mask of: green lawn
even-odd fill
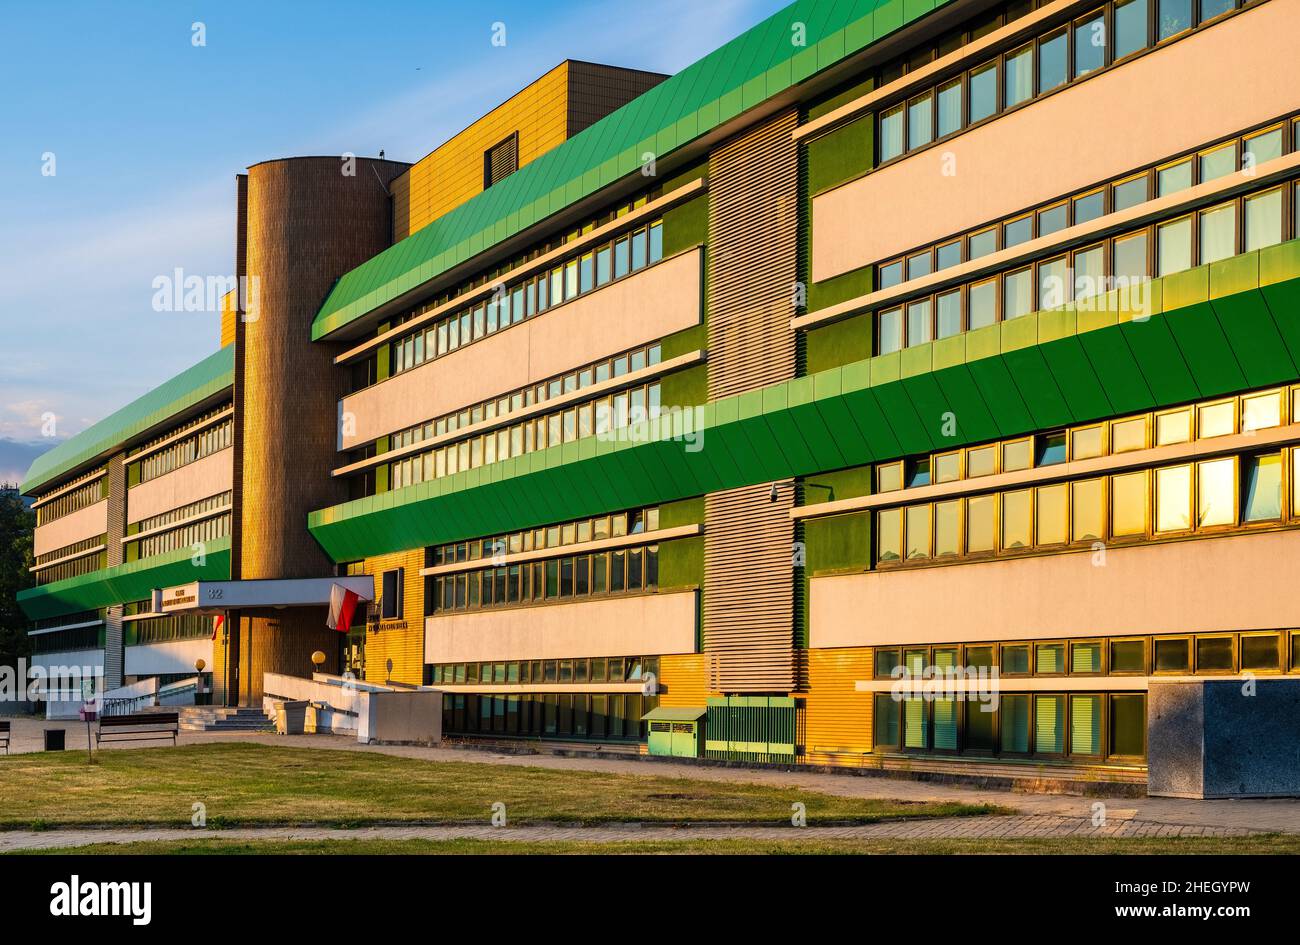
[[[805,791],[740,783],[459,762],[433,762],[366,752],[288,748],[244,743],[104,751],[88,766],[84,752],[36,753],[0,757],[0,829],[86,824],[190,825],[195,802],[205,805],[208,826],[307,823],[336,826],[402,822],[488,823],[494,802],[504,802],[509,822],[790,822],[792,802],[804,803],[809,823],[878,821],[892,818],[961,816],[1004,812],[993,806],[845,798]]]
[[[247,855],[395,854],[404,855],[524,854],[648,854],[799,855],[928,854],[932,855],[1075,854],[1112,855],[1164,854],[1300,854],[1300,835],[1260,835],[1241,838],[1210,838],[1086,839],[1072,838],[997,840],[756,841],[740,840],[631,841],[600,843],[576,841],[550,842],[524,842],[460,839],[444,841],[372,841],[368,840],[248,841],[215,839],[121,844],[99,844],[67,850],[31,851],[44,854]]]

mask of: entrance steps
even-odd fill
[[[260,732],[273,730],[274,725],[260,709],[249,707],[183,706],[175,709],[179,714],[179,728],[181,732]]]

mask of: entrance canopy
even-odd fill
[[[374,583],[372,575],[355,576],[319,578],[217,581],[200,581],[155,591],[152,609],[157,614],[187,613],[218,614],[229,610],[329,606],[333,586],[339,585],[355,593],[361,601],[374,601]]]

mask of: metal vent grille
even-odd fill
[[[492,186],[519,169],[518,132],[514,132],[506,139],[484,152],[484,190]]]

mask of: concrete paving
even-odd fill
[[[748,840],[809,842],[860,840],[1016,839],[1047,838],[1231,837],[1245,835],[1251,831],[1199,826],[1174,826],[1115,819],[1100,827],[1088,820],[1047,816],[1000,816],[990,817],[936,819],[835,827],[721,826],[682,827],[621,825],[599,826],[386,826],[363,828],[314,828],[310,827],[207,829],[161,828],[122,828],[0,832],[0,852],[19,852],[40,849],[72,849],[90,844],[116,844],[146,841],[261,841],[418,840],[444,841],[460,839],[533,843],[560,841],[600,843],[701,840]]]
[[[864,773],[837,773],[720,767],[630,758],[575,758],[544,754],[511,754],[451,747],[365,746],[348,737],[329,735],[280,736],[268,734],[198,733],[181,735],[177,744],[194,745],[224,742],[245,742],[295,748],[374,752],[429,761],[498,764],[770,785],[848,797],[995,804],[1021,814],[1047,816],[1090,824],[1102,803],[1107,821],[1221,830],[1300,833],[1300,799],[1199,800],[1164,798],[1096,798],[1062,795],[1025,794],[956,785],[930,783]],[[85,748],[85,723],[47,723],[41,720],[15,719],[11,752],[41,751],[43,727],[66,724],[69,748]],[[136,741],[112,746],[117,750],[168,744]]]

